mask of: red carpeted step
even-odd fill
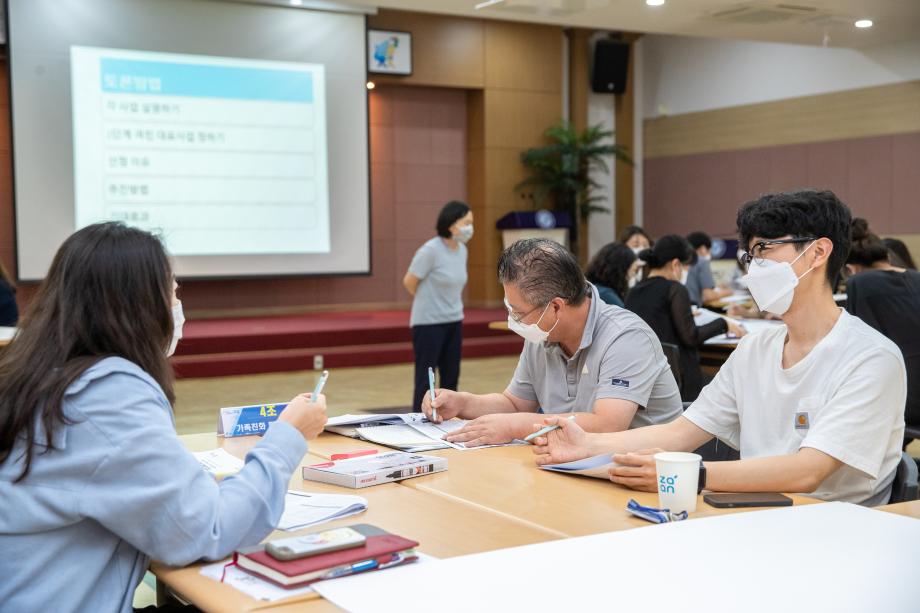
[[[200,320],[190,320],[184,325],[183,338],[177,349],[178,356],[321,347],[411,342],[411,331],[409,327],[409,310],[392,311],[379,311],[304,314],[292,316]],[[466,309],[463,330],[465,338],[506,336],[506,332],[490,330],[487,325],[493,321],[506,319],[505,309]]]
[[[312,370],[314,356],[323,354],[324,368],[367,366],[401,363],[413,363],[414,357],[411,342],[379,343],[326,347],[231,352],[195,355],[177,355],[172,359],[178,378],[208,377],[289,371]],[[505,333],[500,336],[465,338],[463,344],[463,358],[519,355],[524,342],[520,337]]]

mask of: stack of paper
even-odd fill
[[[361,496],[347,495],[322,494],[299,491],[288,491],[285,500],[285,507],[277,527],[281,530],[292,531],[325,522],[357,514],[366,510],[368,505],[367,500]]]
[[[221,448],[199,452],[193,452],[193,454],[204,469],[218,479],[220,479],[238,473],[244,466],[244,461],[230,454]]]
[[[457,418],[439,423],[430,422],[422,413],[405,413],[401,414],[357,415],[344,415],[328,419],[326,430],[408,452],[417,452],[450,448],[461,450],[475,449],[505,445],[492,445],[477,447],[468,447],[461,443],[449,443],[441,437],[464,427],[469,421]],[[521,441],[513,441],[510,445],[525,444]]]
[[[609,480],[609,469],[618,465],[612,459],[611,454],[604,454],[596,456],[566,463],[544,465],[540,467],[546,470],[568,474],[573,474]]]

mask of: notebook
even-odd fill
[[[357,514],[366,510],[368,506],[367,500],[363,497],[352,495],[322,494],[299,491],[289,491],[286,495],[284,511],[276,528],[281,530],[292,531],[333,520],[342,518]]]
[[[367,539],[363,546],[287,561],[277,560],[266,553],[264,545],[238,550],[234,555],[235,564],[245,571],[283,587],[291,588],[298,587],[317,581],[393,567],[415,561],[417,557],[415,550],[419,543],[384,531],[367,523],[348,526],[365,535]]]
[[[612,454],[603,454],[587,458],[566,463],[552,464],[540,466],[542,469],[550,471],[584,476],[609,480],[609,469],[618,465],[612,461]]]

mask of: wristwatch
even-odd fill
[[[697,493],[699,494],[705,489],[706,483],[707,471],[705,465],[701,460],[699,469],[698,488]]]

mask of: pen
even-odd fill
[[[321,375],[317,382],[312,395],[311,400],[315,401],[317,397],[321,394],[324,386],[328,378],[329,374],[328,370],[324,370]]]
[[[435,421],[437,420],[437,414],[435,406],[434,408],[435,390],[435,378],[433,368],[429,366],[428,371],[429,384],[432,407],[432,420]]]
[[[535,438],[543,435],[554,430],[559,428],[559,425],[548,425],[533,433],[527,436],[523,439],[525,442],[529,442]],[[575,416],[576,415],[572,414],[567,419],[574,422]]]

